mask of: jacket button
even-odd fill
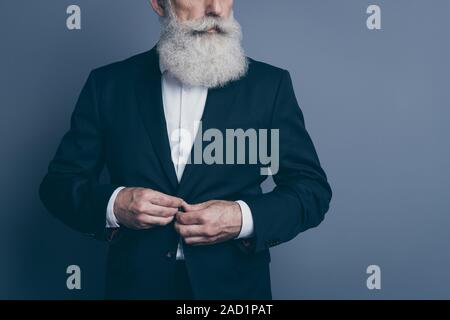
[[[166,257],[170,259],[174,256],[174,252],[173,251],[169,251],[166,253]]]
[[[243,240],[242,243],[245,247],[249,247],[251,244],[252,243],[248,240]]]

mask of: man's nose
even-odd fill
[[[206,15],[209,16],[213,16],[222,17],[223,13],[223,9],[222,0],[207,0],[206,3]]]

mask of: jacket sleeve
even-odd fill
[[[70,128],[63,137],[57,149],[55,156],[48,166],[48,170],[39,187],[39,197],[49,212],[68,226],[78,231],[99,239],[106,240],[109,232],[105,229],[107,203],[112,193],[119,185],[99,184],[99,176],[104,166],[104,142],[98,108],[94,72],[91,72],[80,94],[70,120]]]
[[[271,129],[279,129],[279,170],[273,177],[276,186],[273,191],[260,195],[251,195],[240,197],[250,207],[254,222],[254,237],[246,240],[241,240],[240,247],[247,252],[257,252],[290,240],[303,231],[318,226],[324,218],[325,214],[328,210],[332,195],[332,192],[325,173],[321,167],[314,145],[306,129],[302,112],[297,102],[293,88],[291,78],[288,71],[284,70],[280,81],[273,111]]]

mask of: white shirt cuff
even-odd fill
[[[241,210],[242,216],[242,223],[241,230],[239,234],[236,239],[247,238],[252,236],[253,234],[254,228],[253,219],[250,207],[244,201],[240,200],[237,200],[239,201],[235,201],[239,204]]]
[[[120,226],[118,222],[114,213],[114,204],[117,196],[120,191],[126,187],[119,187],[114,190],[108,202],[107,208],[106,219],[106,228],[119,228]]]

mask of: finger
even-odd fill
[[[160,217],[144,214],[138,214],[140,215],[136,215],[136,223],[143,228],[151,226],[164,226],[170,223],[174,218],[174,216],[166,217]]]
[[[211,201],[208,201],[204,202],[196,204],[190,204],[184,203],[183,208],[186,211],[196,211],[204,209],[210,205],[211,203]]]
[[[201,211],[196,211],[194,212],[178,212],[176,215],[176,219],[180,224],[187,225],[200,225],[205,223],[203,215],[204,213]]]
[[[160,205],[160,206],[176,208],[182,207],[184,203],[185,203],[183,199],[165,194],[160,192],[154,191],[149,195],[149,200],[150,200],[152,204]]]
[[[186,238],[183,240],[187,243],[185,244],[194,245],[208,245],[216,243],[217,240],[215,238],[201,237],[188,237],[190,238]]]
[[[175,215],[178,211],[178,208],[166,207],[149,203],[148,204],[147,208],[143,213],[150,215],[152,215],[162,217],[171,217]]]
[[[177,223],[175,223],[175,228],[178,233],[184,238],[189,237],[198,237],[196,236],[208,237],[212,235],[212,233],[206,228],[202,225],[185,225]]]
[[[175,208],[165,207],[153,204],[150,201],[142,200],[140,202],[136,204],[132,207],[132,211],[137,214],[144,214],[165,217],[167,217],[175,215],[178,211],[177,208]]]

